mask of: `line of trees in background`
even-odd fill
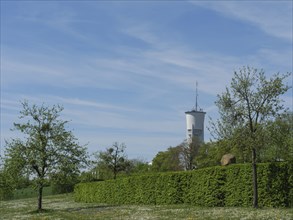
[[[220,165],[220,161],[223,155],[231,152],[237,159],[237,163],[248,163],[252,162],[251,153],[245,142],[249,142],[245,133],[237,132],[233,138],[226,139],[222,139],[205,143],[200,143],[195,138],[189,146],[191,154],[187,154],[191,160],[189,160],[191,166],[184,166],[186,161],[182,155],[186,154],[185,150],[187,145],[186,141],[174,147],[170,147],[165,151],[160,152],[153,158],[151,170],[160,172],[169,171],[179,171],[188,170],[196,168],[201,168]],[[259,143],[259,148],[256,156],[258,163],[286,161],[293,161],[293,112],[285,112],[266,122],[259,126],[261,130],[261,134],[258,139]]]
[[[150,163],[140,159],[128,159],[125,144],[116,142],[104,151],[95,152],[91,160],[86,151],[86,147],[79,144],[73,134],[66,126],[68,122],[61,119],[60,114],[64,108],[57,106],[53,107],[30,105],[26,102],[22,103],[23,109],[20,113],[20,119],[27,119],[22,123],[15,123],[13,129],[23,134],[24,139],[16,138],[6,142],[6,149],[5,156],[1,158],[0,175],[0,200],[11,197],[13,190],[33,185],[39,191],[38,204],[38,210],[42,210],[42,191],[44,186],[52,185],[60,192],[70,192],[76,183],[120,178],[129,175],[138,175],[150,172],[180,171],[219,165],[222,156],[227,153],[235,154],[238,163],[252,163],[254,174],[254,207],[257,207],[257,176],[255,170],[257,162],[293,161],[293,113],[286,110],[281,102],[280,96],[290,89],[283,81],[291,74],[281,75],[277,74],[267,80],[263,71],[248,67],[244,67],[235,73],[230,85],[225,92],[218,96],[216,103],[219,109],[220,117],[217,121],[211,121],[210,131],[214,136],[215,140],[207,143],[201,143],[196,137],[190,142],[185,141],[174,147],[170,147],[165,151],[158,152]]]
[[[285,109],[280,96],[290,90],[289,86],[284,84],[284,80],[292,74],[290,73],[282,75],[278,73],[267,79],[264,71],[247,66],[235,71],[229,87],[226,87],[226,91],[217,96],[216,106],[218,107],[220,116],[218,120],[211,123],[210,131],[214,136],[216,141],[203,145],[198,152],[193,161],[194,166],[202,167],[210,165],[215,165],[220,161],[220,157],[226,153],[233,153],[237,155],[238,161],[244,163],[249,162],[252,164],[253,182],[253,205],[256,209],[258,206],[257,163],[262,162],[292,160],[293,156],[293,143],[292,120],[293,114]],[[157,162],[158,168],[166,170],[168,158],[172,158],[171,153],[175,151],[179,158],[182,151],[179,146],[175,148],[170,148],[164,153],[157,155],[156,159],[165,158],[163,166]],[[170,159],[171,167],[180,168],[181,159],[175,160]],[[173,164],[177,161],[177,165]]]

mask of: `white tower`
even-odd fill
[[[202,109],[198,109],[198,105],[197,101],[198,97],[197,86],[197,82],[196,85],[196,103],[195,108],[190,111],[185,112],[186,116],[186,120],[187,130],[186,129],[187,141],[190,142],[191,142],[193,137],[198,137],[199,141],[204,142],[204,119],[206,112],[202,112],[204,111]]]

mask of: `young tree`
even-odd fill
[[[54,105],[52,108],[42,105],[43,106],[29,105],[26,101],[22,103],[23,110],[19,113],[21,114],[20,119],[27,119],[27,121],[22,123],[14,123],[14,130],[20,131],[24,136],[23,140],[19,138],[12,139],[11,141],[6,141],[5,166],[12,171],[18,172],[22,171],[26,173],[27,171],[35,180],[36,187],[38,190],[38,211],[42,211],[42,200],[43,188],[47,177],[61,171],[66,170],[68,174],[73,174],[79,173],[79,169],[86,163],[86,148],[79,145],[76,139],[71,131],[66,130],[65,126],[68,122],[60,119],[60,113],[63,109],[63,107]]]
[[[237,73],[235,70],[231,83],[230,88],[227,87],[225,92],[218,96],[218,100],[216,102],[217,107],[219,108],[220,118],[217,122],[213,124],[213,129],[216,135],[220,139],[229,139],[241,143],[250,150],[252,154],[253,186],[253,207],[258,208],[257,173],[256,165],[257,161],[257,151],[263,143],[260,142],[260,138],[262,133],[261,125],[272,117],[276,116],[284,107],[281,103],[280,95],[283,94],[290,88],[284,84],[283,80],[291,74],[279,75],[281,74],[276,74],[267,80],[264,71],[249,67],[243,67]]]
[[[110,170],[113,174],[113,178],[116,179],[118,173],[122,171],[124,171],[130,166],[130,162],[127,160],[127,156],[125,154],[125,149],[126,147],[124,143],[120,144],[120,146],[118,142],[115,142],[112,147],[108,148],[107,148],[105,152],[99,152],[99,153],[95,155],[98,161],[97,164],[97,168],[101,170],[106,169]]]

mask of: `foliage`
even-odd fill
[[[34,180],[35,187],[38,189],[38,210],[42,210],[42,196],[43,188],[46,182],[46,178],[57,173],[64,172],[69,175],[74,175],[78,173],[80,169],[86,161],[86,149],[80,146],[71,131],[67,131],[65,127],[67,122],[60,119],[60,112],[64,109],[60,106],[54,106],[51,108],[43,105],[39,107],[35,105],[30,106],[26,101],[22,103],[23,109],[20,113],[21,114],[20,119],[27,119],[27,121],[22,123],[14,123],[14,130],[21,132],[24,140],[16,138],[6,142],[6,152],[5,165],[14,175],[18,176],[24,174],[29,174]]]
[[[264,145],[264,130],[262,125],[271,118],[276,116],[284,107],[281,103],[282,101],[280,96],[290,89],[283,82],[290,74],[281,75],[276,73],[272,78],[267,79],[263,70],[259,70],[255,68],[248,67],[244,67],[238,72],[234,71],[234,75],[231,81],[230,88],[226,87],[226,91],[220,95],[218,97],[216,104],[219,109],[220,119],[211,125],[214,134],[219,140],[224,139],[229,140],[232,146],[238,146],[243,153],[249,151],[253,152],[251,157],[253,173],[253,193],[254,197],[253,204],[256,209],[258,205],[257,168],[256,170],[257,157],[259,157],[259,152]]]
[[[180,146],[180,152],[181,150],[180,157],[181,162],[183,165],[185,170],[193,170],[198,165],[196,160],[196,156],[198,155],[200,148],[202,145],[203,144],[197,137],[193,137],[191,141],[189,143],[186,139]]]
[[[146,173],[150,171],[150,165],[146,162],[144,160],[138,159],[132,159],[131,161],[130,159],[131,166],[130,173],[133,174],[142,174]]]
[[[258,138],[262,145],[258,152],[258,161],[264,163],[268,162],[289,161],[293,160],[293,112],[287,112],[277,116],[274,120],[270,120],[265,123],[261,124],[262,136]],[[234,141],[234,142],[229,139],[224,139],[212,142],[206,143],[202,145],[196,158],[197,164],[199,168],[213,166],[218,165],[221,158],[224,154],[231,153],[235,155],[237,159],[237,163],[246,163],[251,161],[251,153],[245,146],[245,133],[241,135],[240,133],[238,134],[235,130],[235,137],[237,134],[238,142]],[[242,139],[238,139],[241,137]]]
[[[237,164],[224,167],[213,167],[181,172],[172,172],[156,173],[144,175],[92,183],[80,183],[75,186],[75,201],[92,202],[111,204],[154,204],[158,205],[167,204],[190,204],[198,206],[238,206],[247,207],[251,205],[252,201],[252,191],[251,184],[252,172],[249,164]],[[292,207],[293,195],[293,164],[280,162],[276,163],[259,164],[258,168],[259,178],[259,193],[260,197],[259,202],[260,206],[267,207]]]
[[[162,172],[167,171],[179,171],[184,169],[180,159],[181,159],[181,146],[176,146],[178,147],[170,147],[166,150],[168,151],[161,151],[156,155],[152,161],[152,165],[151,170],[159,172],[158,171]]]
[[[94,166],[92,169],[82,172],[80,176],[78,178],[78,182],[89,182],[102,181],[108,179],[112,179],[113,177],[112,171],[107,167],[101,165],[101,164],[93,162]],[[144,174],[150,172],[151,172],[151,167],[148,163],[141,159],[134,159],[130,160],[127,160],[127,166],[125,170],[121,170],[117,175],[116,178],[121,178],[132,175],[137,175]],[[96,166],[94,165],[97,164]]]
[[[274,161],[293,161],[293,112],[287,112],[277,116],[274,120],[268,121],[264,126],[265,132],[264,136],[266,141],[265,140],[266,147],[260,150],[260,158],[263,162]]]
[[[235,70],[231,83],[230,88],[227,87],[225,92],[218,96],[218,100],[216,102],[217,107],[219,108],[220,118],[216,123],[213,123],[212,131],[217,139],[226,139],[233,138],[237,129],[248,130],[250,137],[246,138],[256,138],[252,134],[258,131],[258,126],[272,117],[276,116],[278,112],[279,112],[285,108],[281,103],[280,95],[284,94],[290,88],[284,84],[283,80],[289,76],[289,74],[282,75],[276,74],[269,79],[266,79],[264,71],[249,67],[244,67],[237,72]],[[250,146],[256,143],[250,143]]]
[[[38,192],[32,187],[34,186],[30,186],[28,187],[14,190],[13,193],[13,197],[11,199],[15,200],[16,199],[35,198],[39,197],[38,196]],[[51,186],[45,186],[43,189],[43,196],[54,195],[54,194],[58,194],[53,191],[53,187]]]
[[[14,188],[13,181],[13,177],[8,173],[4,170],[0,170],[0,201],[9,199],[13,197],[13,192]]]
[[[56,194],[66,193],[73,192],[74,186],[74,185],[78,183],[79,181],[77,173],[73,174],[68,172],[69,173],[64,172],[61,172],[51,175],[50,180],[50,185],[51,183],[53,193]]]
[[[206,143],[203,143],[201,147],[199,149],[198,155],[196,156],[197,166],[199,168],[209,167],[213,166],[220,165],[220,162],[221,158],[226,152],[225,148],[223,148],[219,147],[217,142],[210,142]]]
[[[200,142],[198,138],[194,137],[190,143],[186,140],[184,141],[179,145],[175,147],[170,147],[165,151],[160,151],[155,157],[152,162],[152,165],[151,170],[157,172],[174,171],[191,170],[197,167],[196,155],[197,157],[200,148],[203,143]]]
[[[78,182],[91,182],[99,180],[98,174],[92,171],[83,171],[78,178]]]
[[[102,151],[95,154],[96,159],[97,159],[95,171],[99,173],[100,178],[104,179],[108,179],[109,177],[110,176],[105,176],[110,173],[112,174],[112,178],[116,179],[118,173],[123,171],[127,171],[130,167],[130,163],[125,153],[125,149],[126,147],[124,143],[120,144],[116,142],[111,146],[113,147],[107,148],[104,152]]]

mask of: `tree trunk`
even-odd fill
[[[115,179],[116,179],[117,171],[115,166],[113,170],[114,178]]]
[[[253,206],[254,208],[258,208],[258,190],[257,177],[257,173],[256,156],[256,149],[254,148],[252,148],[252,162],[253,178]]]
[[[43,189],[43,185],[40,185],[38,191],[39,191],[38,194],[38,211],[41,211],[42,209],[42,199]]]

